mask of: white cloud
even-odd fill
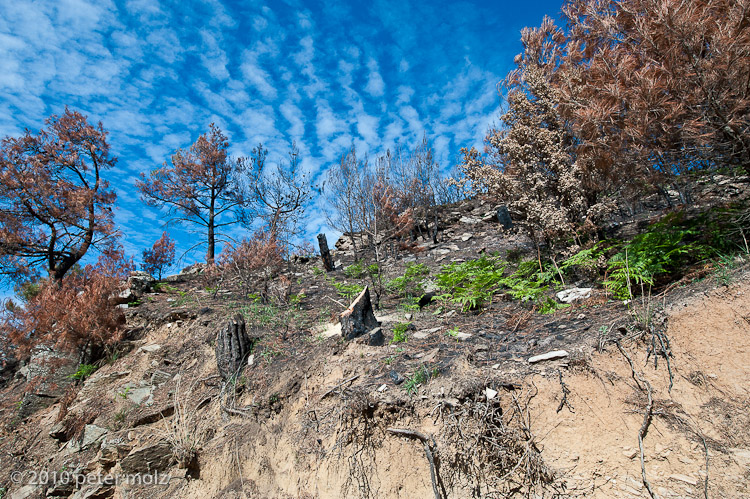
[[[374,97],[380,97],[384,95],[385,83],[380,74],[377,61],[371,57],[367,63],[368,71],[369,69],[368,82],[364,90]]]

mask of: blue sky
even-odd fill
[[[152,0],[11,0],[0,2],[0,136],[19,135],[25,127],[38,131],[45,117],[63,111],[65,104],[86,114],[91,122],[103,121],[119,165],[106,176],[118,192],[117,221],[123,231],[125,250],[139,261],[141,252],[158,238],[164,228],[160,212],[142,205],[132,184],[138,175],[162,164],[176,148],[188,146],[215,121],[230,138],[232,155],[244,156],[261,140],[269,150],[269,161],[285,158],[292,139],[297,141],[304,169],[317,181],[352,143],[360,153],[378,154],[397,143],[413,145],[425,134],[432,140],[438,160],[446,171],[455,163],[460,146],[480,145],[488,126],[497,118],[500,102],[496,85],[511,68],[514,55],[520,52],[520,28],[538,25],[545,14],[558,18],[561,1],[447,1],[373,0],[362,2],[318,1],[231,2],[218,0],[167,2]],[[307,228],[310,236],[322,230],[334,237],[318,204],[308,212]],[[169,229],[184,250],[194,237],[177,228]]]

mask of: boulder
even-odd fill
[[[223,379],[227,379],[237,374],[244,365],[252,349],[254,343],[257,338],[251,339],[247,332],[244,317],[240,314],[236,314],[232,320],[217,334],[215,349],[217,365],[219,373]]]
[[[153,285],[156,283],[156,279],[146,272],[140,271],[132,271],[128,279],[127,284],[128,289],[136,299],[153,290]]]
[[[381,326],[376,318],[372,306],[369,287],[366,287],[351,304],[347,310],[340,314],[340,320],[343,339],[351,340],[368,333]]]

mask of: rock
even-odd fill
[[[541,361],[558,359],[567,357],[569,355],[567,351],[561,350],[553,351],[540,355],[529,358],[528,362],[533,364]]]
[[[385,392],[388,388],[389,387],[385,384],[383,384],[376,390],[379,392]]]
[[[167,382],[171,380],[173,376],[169,373],[161,370],[157,370],[152,373],[151,378],[151,385],[158,386]]]
[[[96,445],[100,443],[103,438],[109,433],[109,430],[100,427],[92,424],[89,424],[85,426],[83,439],[81,445],[81,449],[84,450]]]
[[[40,496],[41,490],[34,485],[27,485],[18,489],[10,494],[10,499],[30,499],[35,498]]]
[[[457,341],[466,341],[473,336],[471,335],[473,334],[463,332],[459,332],[453,336]]]
[[[393,371],[390,371],[389,376],[396,385],[398,385],[404,382],[405,378],[395,370],[391,370]]]
[[[680,474],[674,474],[669,476],[671,479],[683,482],[693,486],[697,485],[698,481],[695,479],[689,476]]]
[[[627,449],[623,451],[623,455],[627,458],[630,459],[634,459],[638,454],[639,456],[639,451],[638,449],[634,449],[630,448],[632,449]]]
[[[119,396],[127,399],[137,405],[145,404],[150,406],[153,401],[152,393],[153,387],[149,386],[139,387],[129,384],[124,386],[118,394]]]
[[[32,389],[24,395],[19,411],[19,418],[24,419],[38,410],[45,408],[58,401],[62,397],[66,390],[74,381],[72,375],[77,371],[81,356],[77,352],[55,351],[48,347],[40,347],[33,352],[28,364],[28,373],[26,378]]]
[[[478,218],[474,217],[473,217],[464,216],[459,219],[460,224],[461,223],[474,225],[482,222],[482,220]]]
[[[469,233],[464,233],[461,237],[461,241],[465,242],[469,240],[473,237],[473,235]]]
[[[242,314],[236,314],[233,320],[230,321],[217,335],[215,350],[217,365],[219,373],[224,380],[236,375],[245,364],[247,357],[252,349],[254,342],[247,333],[244,319]]]
[[[172,446],[166,440],[161,440],[156,442],[147,444],[132,450],[128,454],[120,463],[121,468],[124,473],[146,473],[156,471],[162,471],[168,468],[173,462],[173,457]]]
[[[139,348],[138,350],[139,352],[148,353],[152,353],[157,351],[161,349],[161,345],[157,344],[152,344],[150,345],[145,345]]]
[[[86,485],[68,499],[102,499],[110,497],[114,495],[114,477],[104,477],[103,476],[102,483],[95,483],[90,485]],[[107,479],[111,478],[111,480]]]
[[[343,338],[349,340],[356,338],[377,328],[381,325],[377,320],[374,314],[369,291],[369,287],[365,287],[358,297],[353,301],[347,310],[340,314],[341,333]]]
[[[49,497],[67,497],[74,493],[76,483],[74,479],[70,479],[66,479],[64,478],[60,480],[54,481],[50,478],[51,486],[47,489],[46,496]]]
[[[487,400],[491,400],[495,398],[498,394],[498,392],[488,387],[486,387],[484,391],[484,394]]]
[[[64,423],[61,421],[55,423],[48,433],[50,437],[56,440],[64,441],[66,434],[66,429]]]
[[[125,457],[132,450],[133,446],[127,439],[126,433],[122,432],[105,435],[101,445],[98,457],[98,462],[106,468],[113,466],[121,459]]]
[[[140,271],[135,271],[130,273],[127,283],[128,289],[135,298],[140,298],[145,294],[153,290],[153,286],[156,282],[156,279],[146,272]]]
[[[557,293],[556,296],[560,302],[565,303],[571,303],[578,300],[585,299],[589,298],[591,296],[592,288],[569,288],[571,289],[564,290]]]

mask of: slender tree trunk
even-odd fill
[[[208,221],[208,233],[207,248],[206,263],[211,266],[214,262],[215,256],[215,212],[214,207],[215,201],[212,189],[212,196],[210,206]]]

